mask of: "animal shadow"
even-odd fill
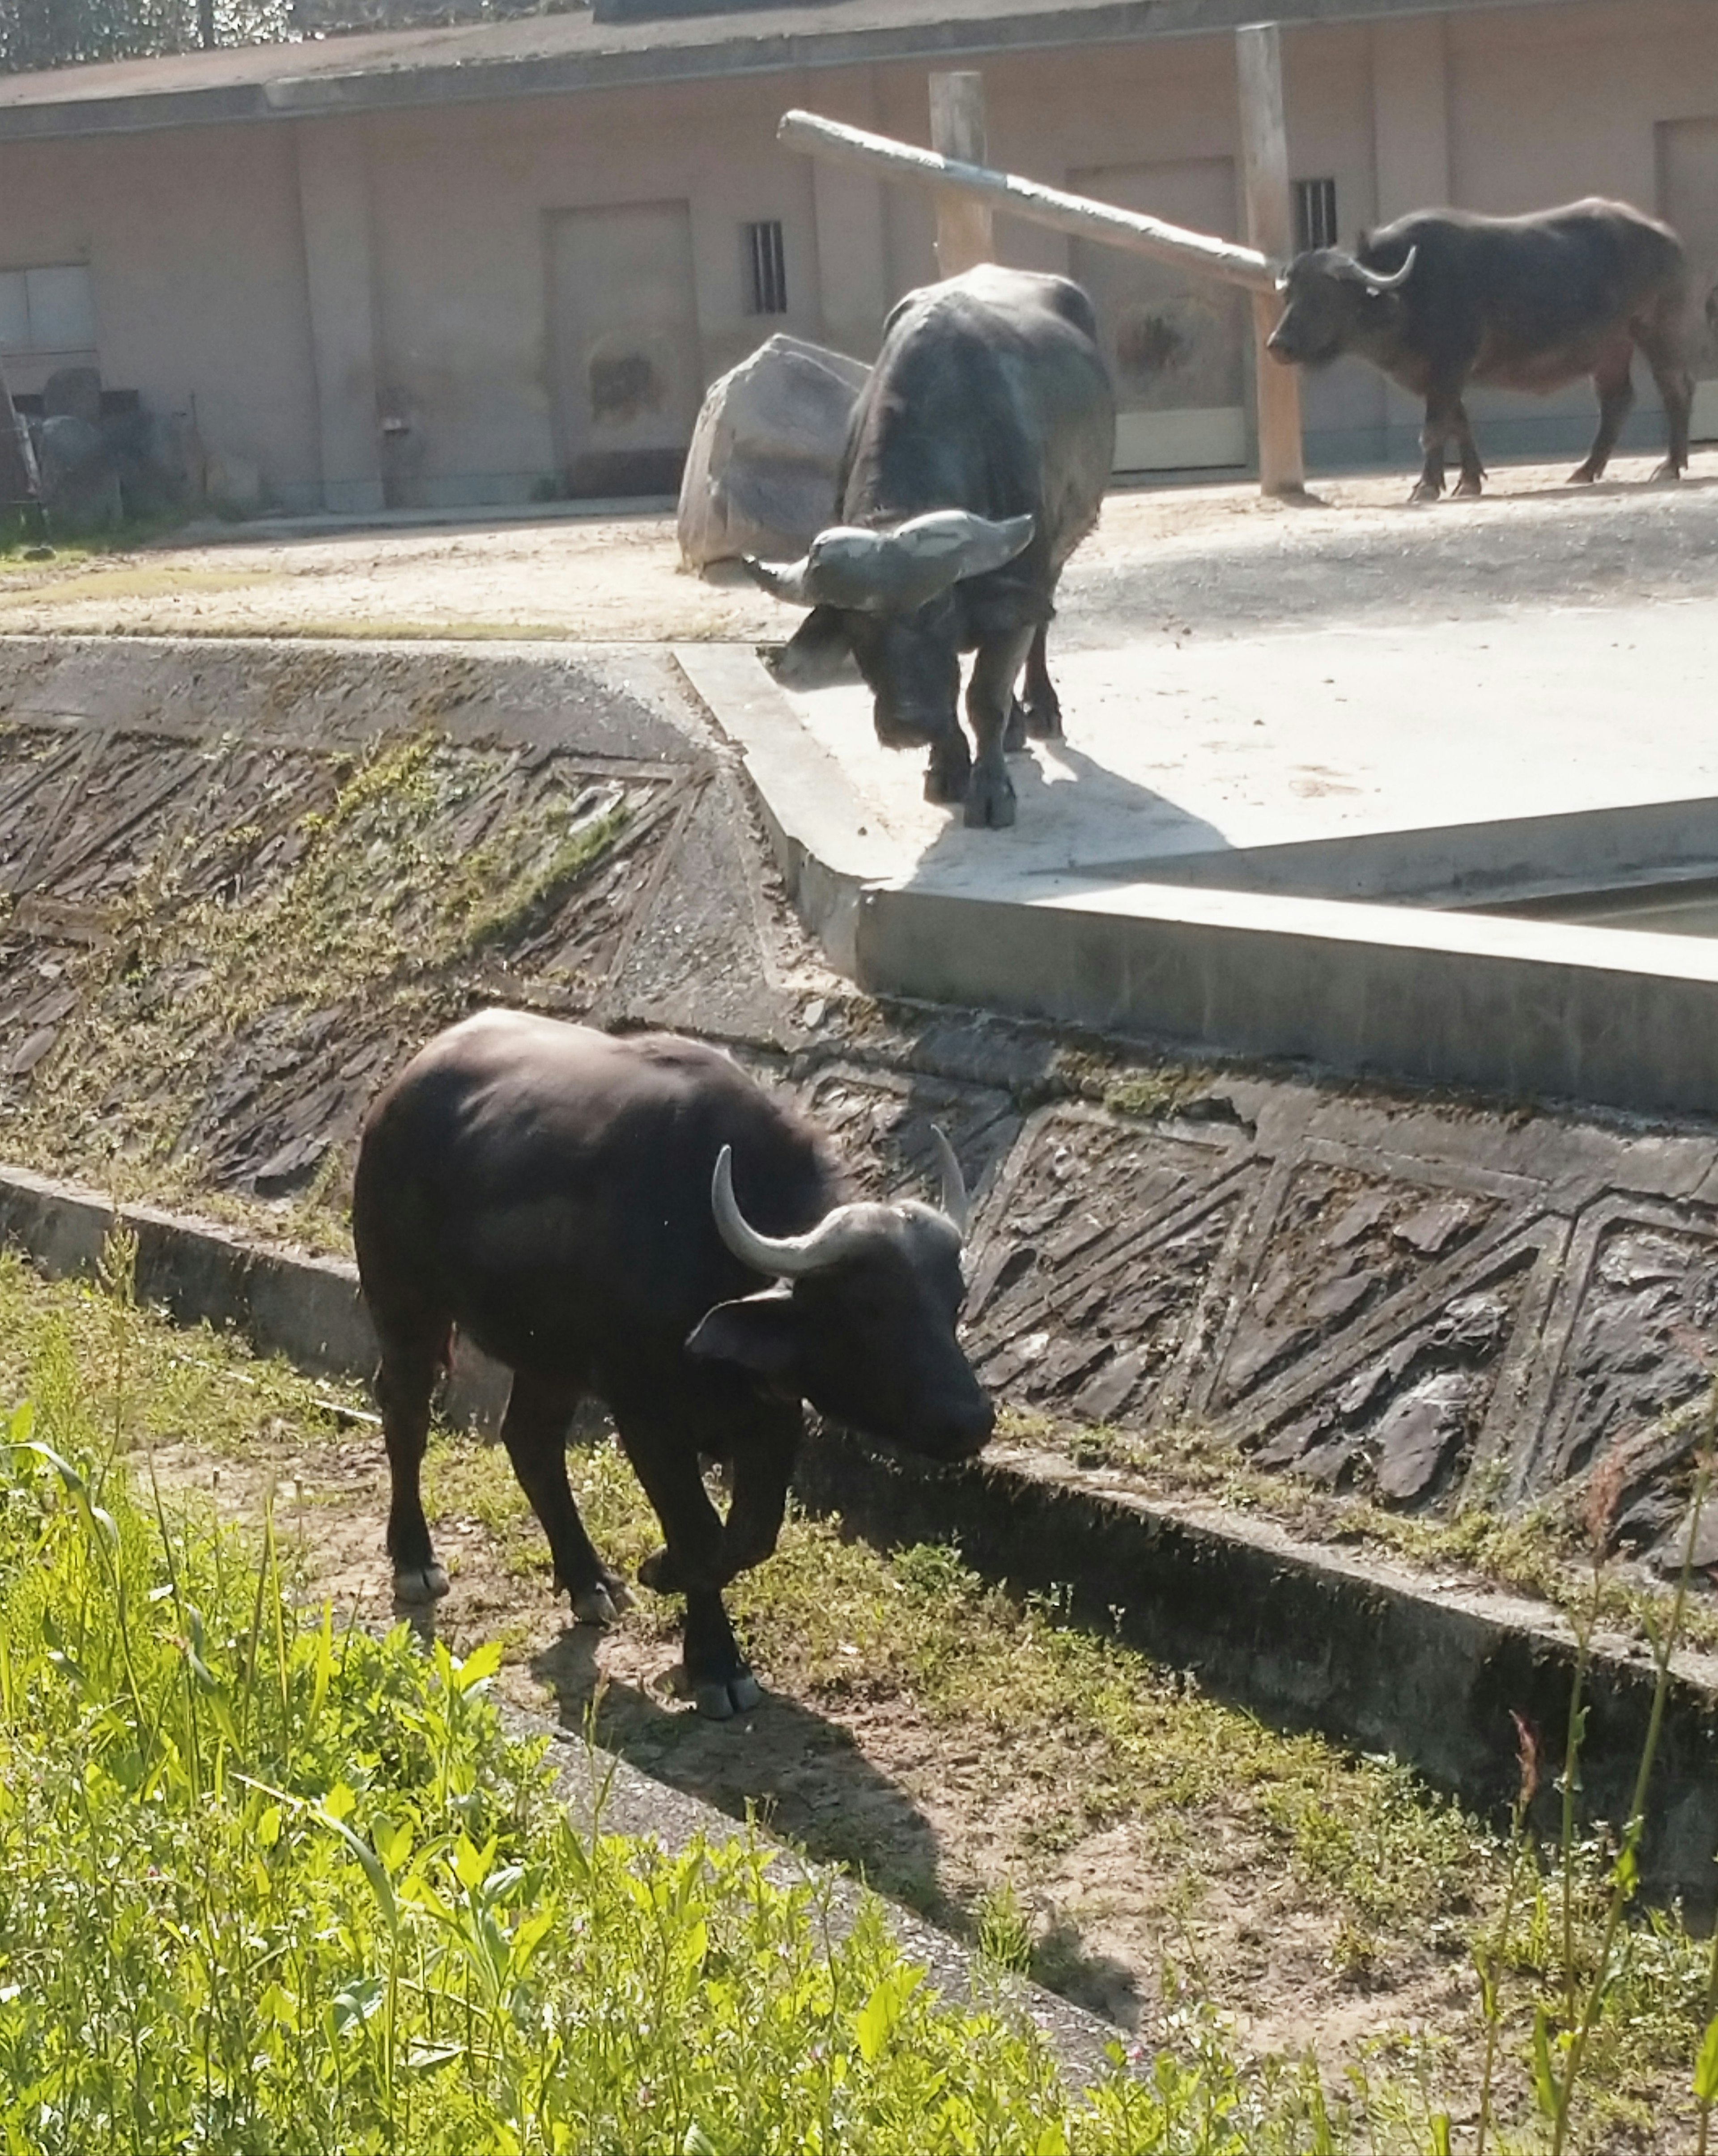
[[[712,1722],[635,1683],[602,1677],[592,1630],[569,1626],[529,1664],[532,1675],[554,1695],[560,1723],[616,1754],[630,1765],[741,1823],[754,1821],[768,1834],[795,1845],[815,1861],[845,1866],[880,1893],[940,1922],[957,1915],[939,1884],[939,1844],[932,1827],[907,1792],[867,1758],[849,1732],[781,1693],[768,1692],[757,1709],[723,1723]]]

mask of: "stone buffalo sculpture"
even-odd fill
[[[906,295],[889,317],[882,352],[853,412],[839,480],[839,520],[792,566],[747,560],[752,575],[774,594],[813,610],[777,663],[786,681],[815,680],[831,654],[851,653],[872,694],[877,737],[888,747],[929,746],[926,798],[963,807],[969,826],[1011,825],[1016,808],[1004,752],[1062,732],[1059,705],[1047,672],[1045,644],[1057,580],[1068,557],[1095,523],[1114,457],[1114,398],[1088,297],[1062,278],[986,265]],[[976,653],[965,706],[978,752],[975,762],[959,722],[960,654]],[[1014,696],[1024,665],[1025,701]]]
[[[994,1414],[955,1338],[967,1201],[957,1161],[937,1132],[943,1204],[849,1203],[815,1131],[713,1048],[666,1035],[617,1038],[546,1018],[496,1010],[437,1035],[384,1090],[366,1118],[356,1171],[352,1224],[363,1291],[381,1344],[376,1386],[393,1485],[387,1543],[400,1600],[429,1602],[448,1592],[422,1509],[419,1481],[434,1389],[456,1328],[513,1373],[502,1436],[579,1621],[610,1621],[625,1589],[591,1544],[568,1485],[564,1448],[573,1411],[586,1394],[603,1399],[663,1532],[665,1546],[640,1569],[645,1585],[686,1596],[683,1675],[700,1711],[722,1719],[759,1697],[723,1604],[723,1587],[774,1551],[807,1401],[843,1422],[944,1461],[971,1457],[990,1437]],[[733,1496],[724,1523],[703,1486],[701,1454],[731,1464]]]
[[[1601,476],[1634,398],[1630,371],[1636,348],[1644,354],[1665,406],[1669,451],[1655,477],[1677,478],[1687,465],[1693,385],[1683,346],[1688,276],[1682,244],[1671,229],[1622,203],[1589,199],[1535,214],[1499,218],[1447,210],[1417,212],[1364,239],[1355,254],[1325,248],[1297,256],[1282,280],[1286,307],[1268,343],[1278,362],[1317,367],[1357,353],[1425,403],[1424,467],[1411,498],[1433,500],[1443,492],[1446,442],[1453,435],[1460,459],[1459,495],[1479,495],[1484,472],[1462,398],[1469,381],[1546,394],[1590,374],[1598,393],[1601,420],[1590,451],[1571,480],[1587,483]]]

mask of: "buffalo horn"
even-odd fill
[[[743,557],[743,565],[754,580],[774,594],[799,604],[878,613],[912,613],[964,580],[1000,567],[1024,550],[1034,536],[1035,521],[1031,514],[997,521],[964,510],[952,509],[926,512],[889,531],[836,526],[819,534],[800,563],[775,565]]]
[[[774,565],[749,556],[742,556],[742,564],[753,580],[774,596],[788,602],[809,607],[815,603],[805,590],[809,557],[792,564]]]
[[[843,1256],[850,1240],[846,1209],[838,1209],[815,1228],[800,1235],[779,1238],[769,1237],[753,1228],[740,1211],[733,1186],[732,1147],[724,1145],[718,1154],[712,1178],[712,1200],[716,1226],[726,1247],[743,1263],[769,1276],[789,1280],[825,1269]]]
[[[1359,280],[1374,292],[1385,293],[1398,290],[1405,284],[1413,269],[1418,248],[1413,245],[1398,270],[1390,275],[1381,274],[1356,261],[1355,267]]]
[[[931,1124],[930,1133],[940,1177],[941,1187],[941,1208],[964,1240],[970,1226],[970,1202],[959,1162],[952,1145],[939,1125]]]

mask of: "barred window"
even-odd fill
[[[1337,245],[1336,182],[1332,177],[1297,180],[1294,184],[1297,250],[1301,252]]]
[[[748,280],[748,312],[754,316],[779,316],[788,312],[784,232],[780,221],[770,220],[748,223],[743,228]]]

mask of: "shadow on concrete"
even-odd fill
[[[1062,737],[1009,756],[1009,768],[1016,794],[1016,823],[1012,831],[968,830],[957,808],[917,858],[909,883],[932,879],[939,888],[1000,896],[1028,896],[1034,879],[1087,872],[1087,863],[1124,857],[1147,878],[1152,860],[1232,850],[1232,842],[1217,827],[1157,790],[1126,777]],[[1072,777],[1051,774],[1048,761]]]
[[[712,1722],[635,1684],[600,1681],[595,1632],[571,1625],[531,1662],[532,1674],[555,1696],[558,1720],[643,1771],[741,1822],[754,1818],[765,1831],[795,1844],[815,1861],[843,1864],[881,1893],[954,1930],[962,1928],[962,1913],[939,1882],[939,1845],[934,1830],[908,1794],[867,1758],[851,1733],[788,1697],[769,1692],[757,1710],[725,1723]]]

